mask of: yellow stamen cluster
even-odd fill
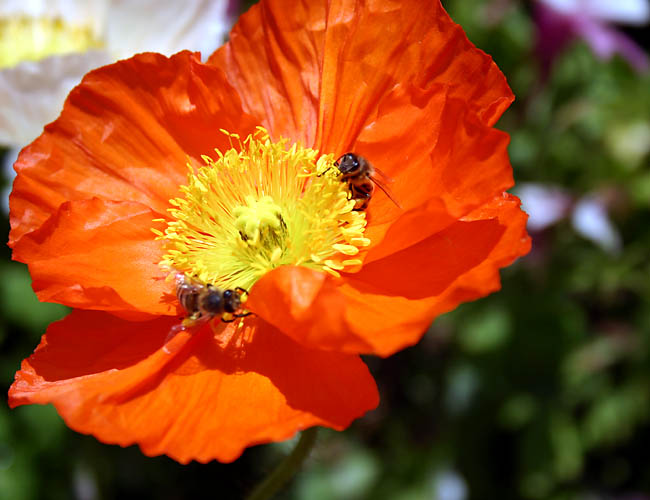
[[[84,51],[88,49],[101,47],[101,43],[93,35],[92,29],[87,26],[72,26],[59,19],[21,17],[17,18],[0,18],[0,68],[13,66],[25,60],[36,61],[52,55]]]
[[[225,289],[239,287],[248,290],[264,274],[282,265],[298,265],[323,270],[335,276],[341,271],[361,263],[355,256],[371,242],[364,236],[366,217],[365,212],[353,210],[355,202],[349,199],[349,188],[335,176],[316,174],[330,167],[335,168],[333,155],[320,155],[317,151],[296,145],[288,146],[288,140],[271,141],[266,131],[260,127],[254,136],[249,136],[242,142],[236,134],[230,134],[232,148],[225,152],[217,151],[217,160],[204,156],[205,165],[197,170],[189,166],[188,185],[181,187],[182,197],[171,200],[171,218],[164,232],[154,231],[159,238],[166,241],[166,254],[160,265],[172,272],[182,272],[199,280]]]

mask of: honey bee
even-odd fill
[[[393,182],[392,180],[363,157],[352,153],[346,153],[339,158],[334,164],[338,169],[341,175],[340,181],[348,183],[351,199],[355,199],[355,205],[354,210],[359,211],[366,209],[373,195],[376,186],[380,188],[388,197],[392,201],[400,208],[402,208],[400,204],[394,197],[385,183]],[[319,175],[325,174],[328,169]]]
[[[180,323],[173,326],[166,340],[165,344],[181,331],[193,329],[220,315],[222,322],[231,322],[238,318],[247,316],[253,313],[247,311],[238,313],[247,299],[248,293],[245,289],[238,287],[234,289],[222,290],[211,284],[206,284],[188,277],[183,273],[177,273],[176,278],[176,294],[179,302],[188,314]]]

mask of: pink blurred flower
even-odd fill
[[[572,198],[566,190],[556,186],[538,183],[521,183],[516,189],[516,194],[522,201],[522,208],[529,216],[527,224],[529,231],[534,232],[541,231],[550,226],[558,222],[567,216],[573,202]]]
[[[531,233],[538,233],[564,219],[569,219],[575,232],[594,243],[607,253],[614,255],[620,253],[622,246],[621,236],[609,217],[608,209],[609,201],[605,193],[591,193],[576,199],[567,190],[555,185],[536,183],[520,183],[513,192],[522,200],[522,208],[529,216],[527,227]]]
[[[641,26],[650,22],[650,0],[537,0],[534,7],[538,34],[537,50],[541,58],[545,73],[548,73],[554,59],[574,39],[583,39],[600,59],[609,59],[617,52],[639,71],[647,71],[650,67],[650,61],[646,53],[631,39],[611,24],[620,24]]]

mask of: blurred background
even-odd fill
[[[380,407],[341,433],[322,430],[315,449],[302,472],[278,498],[287,500],[320,499],[462,500],[467,499],[650,500],[650,76],[648,61],[650,7],[647,0],[589,1],[442,0],[453,19],[462,25],[471,41],[493,57],[507,77],[517,99],[497,125],[512,135],[510,150],[518,193],[531,217],[529,229],[534,243],[530,254],[502,272],[503,290],[439,318],[419,344],[387,359],[366,358],[381,393]],[[9,249],[2,246],[0,266],[0,454],[0,499],[24,500],[45,499],[163,499],[242,498],[291,448],[291,442],[249,448],[236,463],[182,466],[165,457],[147,458],[135,447],[109,446],[67,429],[52,407],[30,406],[9,411],[5,394],[22,359],[32,352],[49,323],[67,314],[65,307],[36,301],[25,265],[11,262]],[[7,211],[3,213],[2,234],[8,234]]]

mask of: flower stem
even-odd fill
[[[291,453],[256,487],[246,500],[267,500],[273,497],[296,473],[309,454],[316,440],[318,427],[311,427],[301,433],[299,441]]]

